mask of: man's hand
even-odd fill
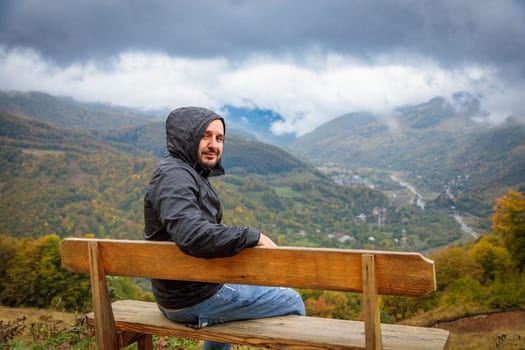
[[[260,236],[257,246],[262,247],[277,247],[277,245],[267,236],[262,233],[260,233]]]

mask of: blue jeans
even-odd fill
[[[230,284],[225,284],[215,295],[194,306],[177,310],[170,310],[159,307],[165,316],[172,321],[185,324],[191,327],[200,328],[219,323],[237,320],[252,319],[286,315],[305,315],[305,309],[304,304],[299,294],[291,288],[268,287]],[[230,344],[214,342],[205,342],[202,350],[230,350]]]

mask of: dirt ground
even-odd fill
[[[525,350],[525,310],[518,310],[516,311],[510,311],[466,317],[454,321],[438,323],[435,327],[449,330],[451,333],[449,348],[453,350],[458,349],[492,349],[515,350]]]

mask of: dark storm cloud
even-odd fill
[[[468,62],[499,65],[519,71],[523,69],[525,26],[524,1],[359,1],[333,0],[217,1],[211,0],[165,1],[157,0],[73,1],[7,0],[0,5],[0,43],[9,47],[23,46],[33,48],[47,58],[60,63],[114,55],[126,50],[153,50],[186,57],[222,56],[229,57],[241,56],[251,52],[275,54],[306,51],[313,48],[348,54],[363,58],[371,57],[381,53],[415,53],[434,58],[444,65]]]

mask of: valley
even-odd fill
[[[370,169],[353,171],[343,166],[332,163],[328,163],[317,166],[318,170],[327,175],[336,183],[343,186],[363,186],[377,189],[384,192],[395,207],[415,207],[424,212],[427,203],[435,201],[438,194],[431,192],[425,192],[425,196],[413,185],[404,176],[407,172]],[[472,239],[477,239],[481,235],[477,232],[465,222],[464,217],[457,212],[454,207],[449,208],[440,209],[449,216],[450,220],[455,220],[459,226],[460,230],[466,234]],[[373,215],[379,218],[378,220],[385,222],[377,212]],[[363,177],[357,174],[367,174],[367,177]],[[471,216],[471,221],[474,220]]]
[[[423,210],[425,209],[425,202],[423,196],[418,192],[416,190],[414,186],[406,182],[399,179],[394,175],[390,175],[390,178],[395,182],[399,183],[402,187],[407,189],[410,193],[414,195],[413,199],[410,200],[409,205],[414,205],[414,204],[418,207]],[[415,204],[414,201],[414,197],[415,199]]]
[[[226,217],[239,224],[243,221],[270,231],[284,244],[409,250],[422,251],[478,237],[491,229],[488,220],[494,199],[506,192],[509,187],[519,189],[525,186],[525,172],[519,160],[523,148],[520,136],[525,134],[525,127],[512,121],[491,130],[485,123],[472,123],[467,112],[455,113],[443,98],[436,98],[418,105],[402,107],[396,115],[398,128],[393,132],[379,116],[363,113],[350,113],[335,119],[308,134],[295,138],[286,148],[261,142],[247,130],[233,130],[227,135],[224,162],[228,175],[217,183],[218,189],[226,194]],[[140,197],[152,165],[165,154],[163,122],[129,110],[120,115],[112,106],[105,115],[101,104],[94,110],[88,105],[43,94],[19,94],[1,94],[1,107],[10,111],[3,115],[4,171],[7,179],[2,187],[14,186],[16,192],[4,194],[13,201],[5,211],[4,228],[12,232],[28,232],[6,218],[19,218],[16,208],[38,203],[41,198],[61,203],[52,210],[42,211],[25,208],[36,212],[33,235],[45,234],[47,225],[53,226],[60,235],[66,234],[68,227],[77,227],[78,231],[87,230],[97,236],[109,234],[102,226],[113,227],[112,233],[122,237],[131,227],[140,230],[140,217],[136,211],[140,211]],[[67,207],[103,220],[94,226],[80,216],[62,213]],[[35,199],[29,202],[17,199],[34,196],[34,179],[46,185]],[[128,177],[135,177],[119,185],[120,193],[103,190]],[[20,156],[28,172],[20,172],[16,158]],[[38,113],[38,103],[46,103],[46,114]],[[101,129],[101,117],[114,119]],[[506,137],[502,147],[493,142],[499,137]],[[123,159],[132,169],[123,174]],[[509,170],[504,172],[499,164],[507,164]],[[111,221],[103,213],[114,212]],[[113,201],[119,208],[105,207]],[[16,113],[24,113],[26,119],[20,119]],[[478,145],[479,135],[486,144]],[[270,124],[256,124],[269,129]],[[352,237],[335,240],[330,237]]]
[[[390,175],[390,178],[394,181],[398,183],[410,193],[414,195],[408,204],[411,205],[415,205],[424,211],[425,208],[425,200],[422,195],[418,192],[414,186],[405,181],[399,179],[394,175]],[[453,209],[455,208],[451,208],[453,212],[452,216],[456,222],[460,225],[461,230],[469,235],[474,239],[478,239],[480,236],[480,234],[466,224],[464,218]],[[436,198],[430,198],[428,200],[433,200]]]

